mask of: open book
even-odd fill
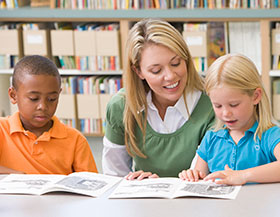
[[[46,175],[42,174],[36,175],[15,174],[11,174],[0,180],[0,193],[11,194],[28,194],[41,195],[46,193],[59,191],[68,192],[90,196],[95,197],[99,196],[119,182],[122,178],[89,172],[78,172],[68,175]]]
[[[136,180],[130,181],[124,179],[117,187],[108,198],[167,198],[190,197],[209,197],[214,198],[235,199],[241,187],[242,186],[236,186],[218,185],[211,181],[207,181],[191,182],[184,181],[178,178],[156,178],[152,179],[145,179],[140,181]]]

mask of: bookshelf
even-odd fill
[[[81,10],[61,9],[39,8],[21,7],[23,8],[9,9],[0,9],[0,22],[73,22],[118,22],[120,26],[120,40],[121,52],[124,48],[127,37],[127,34],[132,24],[137,21],[144,18],[159,18],[164,19],[170,22],[207,22],[211,21],[224,22],[260,22],[261,51],[261,67],[262,79],[269,96],[271,96],[271,76],[280,76],[279,72],[275,72],[271,71],[271,23],[274,22],[280,21],[280,9],[185,9],[181,8],[175,9],[152,9],[130,10],[95,10],[85,9]],[[66,75],[82,75],[86,73],[91,75],[106,74],[110,75],[115,74],[122,74],[122,71],[94,72],[84,72],[77,70],[60,70],[61,74]],[[0,70],[0,75],[3,74],[11,73],[11,70]]]
[[[252,20],[269,19],[276,20],[280,18],[279,11],[280,9],[213,9],[186,9],[182,8],[172,9],[152,9],[130,10],[95,10],[85,9],[81,10],[61,9],[38,8],[22,7],[24,8],[6,9],[1,9],[0,17],[0,21],[56,21],[60,20],[67,21],[105,21],[128,20],[132,20],[146,18],[163,18],[169,20],[177,20],[181,21],[188,20],[209,20],[207,19],[215,20],[219,19],[224,20],[231,20],[235,19],[240,20],[247,20],[254,19]]]
[[[72,69],[66,70],[68,69],[62,70],[64,69],[59,69],[60,76],[61,75],[71,76],[78,75],[89,75],[87,76],[94,75],[122,75],[122,71],[121,70],[115,71],[83,71],[75,69],[71,70]],[[0,74],[3,74],[12,75],[13,71],[13,69],[0,69]]]

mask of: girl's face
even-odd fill
[[[137,72],[138,76],[143,80],[145,79],[153,92],[153,101],[157,101],[159,103],[164,106],[172,106],[176,103],[183,93],[186,84],[187,78],[187,68],[185,60],[184,60],[175,53],[168,48],[164,46],[160,45],[149,45],[143,50],[140,65],[140,71]]]
[[[225,86],[221,86],[220,88],[215,88],[209,92],[209,96],[211,100],[216,116],[219,120],[223,121],[227,127],[231,131],[238,131],[243,133],[247,130],[251,128],[255,121],[254,114],[254,106],[260,102],[261,98],[261,89],[257,88],[252,96],[249,95],[237,89],[230,88]]]

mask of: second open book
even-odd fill
[[[241,187],[242,186],[236,186],[218,185],[211,181],[207,181],[191,182],[184,181],[178,178],[156,178],[152,179],[145,179],[140,181],[136,180],[133,181],[123,180],[109,197],[110,198],[168,198],[191,197],[209,197],[214,198],[235,199]]]

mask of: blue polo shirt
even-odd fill
[[[206,133],[197,152],[202,159],[208,163],[208,167],[210,172],[212,172],[224,170],[226,163],[232,170],[241,170],[258,166],[272,162],[276,160],[274,153],[274,149],[280,141],[280,128],[276,126],[273,127],[264,132],[263,132],[261,141],[257,136],[256,141],[254,139],[254,134],[258,126],[258,122],[255,122],[251,129],[246,131],[244,136],[240,140],[236,145],[226,128],[215,132],[211,130]]]

